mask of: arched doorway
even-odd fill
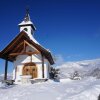
[[[24,74],[22,75],[31,75],[33,80],[34,77],[35,78],[37,78],[37,68],[35,64],[33,63],[28,63],[24,65],[22,73]]]

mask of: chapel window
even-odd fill
[[[23,29],[26,31],[28,31],[28,29],[26,28]]]

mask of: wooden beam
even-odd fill
[[[32,48],[34,49],[34,48],[31,44],[24,40],[25,44],[26,44]]]
[[[7,80],[7,74],[8,64],[8,60],[5,60],[5,71],[4,76],[4,80]]]
[[[8,54],[11,56],[24,55],[29,55],[36,54],[40,54],[40,52],[35,51],[33,52],[24,52],[18,53],[14,53]]]
[[[24,40],[25,43],[29,46],[34,49],[34,48],[31,44]],[[39,52],[36,48],[35,50]]]
[[[18,53],[25,52],[23,50],[23,46],[19,48],[16,52],[11,52],[14,53]]]
[[[8,56],[8,60],[14,61],[15,60],[16,60],[15,56]]]
[[[44,79],[44,58],[43,54],[41,54],[42,58],[42,76]]]
[[[13,49],[12,46],[15,45],[17,40],[21,38],[20,37],[24,34],[26,33],[22,33],[21,35],[19,34],[8,46],[2,51],[4,51],[3,54],[6,53],[10,48],[10,50]],[[17,43],[18,43],[18,42],[17,41]]]
[[[15,47],[15,48],[11,51],[16,52],[18,51],[20,47],[24,45],[24,42],[21,42],[20,44]]]
[[[31,58],[31,64],[32,62],[32,55],[30,56]]]
[[[26,52],[26,41],[24,39],[24,52]]]

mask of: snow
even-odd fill
[[[27,26],[29,25],[31,25],[35,28],[34,29],[35,32],[36,28],[33,23],[30,19],[29,13],[28,16],[29,20],[27,21],[23,20],[20,24],[17,25],[21,26],[20,29],[20,31],[24,31],[26,34],[27,32],[27,34],[31,40],[42,47],[49,52],[51,51],[45,48],[41,45],[39,43],[34,37],[31,33],[32,29],[31,31],[31,26]],[[29,31],[25,31],[24,28],[28,28]],[[24,25],[24,26],[23,27],[23,25]],[[34,33],[34,32],[33,31],[33,33]]]
[[[26,32],[30,39],[31,40],[46,50],[51,53],[51,51],[48,49],[47,49],[36,40],[33,35],[28,33],[24,30],[22,30]],[[51,55],[52,55],[53,54],[51,54]]]
[[[32,25],[34,24],[30,21],[24,22],[26,21],[23,21],[19,24],[17,25],[23,25],[32,24]]]
[[[82,80],[78,80],[74,81],[69,79],[62,79],[61,82],[57,82],[51,81],[41,83],[37,83],[29,85],[17,85],[9,86],[5,88],[0,88],[0,98],[3,98],[0,100],[34,100],[32,99],[37,100],[41,100],[39,99],[44,100],[97,100],[97,98],[100,92],[100,80],[98,80],[94,78],[90,77],[91,78],[87,78]]]
[[[32,25],[34,24],[30,21],[25,21],[27,22],[23,21],[18,25],[23,25],[32,24]]]
[[[100,74],[100,59],[96,59],[92,60],[87,60],[83,61],[71,62],[66,62],[59,66],[56,67],[59,68],[60,68],[61,73],[60,77],[63,78],[67,78],[71,77],[71,74],[72,76],[74,72],[77,71],[78,71],[81,77],[90,76],[95,76],[97,73],[97,78]]]
[[[35,43],[39,45],[46,50],[51,53],[49,49],[47,49],[43,46],[35,39],[33,35],[29,33],[24,30],[21,31],[23,31],[27,34],[30,39],[31,40]]]
[[[98,100],[98,97],[100,93],[100,79],[95,78],[97,77],[92,77],[92,75],[85,77],[80,80],[72,80],[69,78],[64,78],[59,81],[61,82],[55,82],[52,80],[48,80],[50,81],[45,82],[30,84],[24,84],[8,86],[0,84],[0,100]],[[69,63],[64,63],[64,64],[60,66],[64,66],[62,67],[66,69],[65,71],[63,68],[62,73],[64,74],[68,72],[67,68],[69,68],[76,70],[79,69],[80,72],[80,69],[84,71],[85,70],[91,70],[97,68],[99,68],[100,59],[97,60],[86,61],[76,62],[70,62],[70,65],[72,65],[67,67],[66,68],[67,64],[69,65]],[[0,79],[2,79],[3,75],[0,75]],[[77,65],[75,69],[75,66],[73,65]]]
[[[38,41],[37,43],[37,40],[31,35],[33,34],[30,34],[25,31],[26,30],[22,30],[26,32],[24,33],[27,33],[27,34],[32,41],[39,45],[40,45]]]
[[[7,77],[8,75],[7,79],[12,79],[12,73],[8,73],[8,74]],[[0,77],[0,81],[4,79],[4,74],[1,74]]]

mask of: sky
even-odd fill
[[[19,34],[19,29],[18,25],[23,19],[25,15],[25,9],[28,7],[30,10],[30,16],[32,21],[36,27],[37,29],[34,35],[35,39],[42,45],[46,48],[50,50],[54,56],[58,59],[58,62],[77,61],[81,60],[94,59],[100,58],[100,1],[98,0],[8,0],[10,1],[5,0],[1,0],[0,3],[0,51],[4,49],[7,44],[17,35]],[[1,66],[5,66],[4,65],[4,60],[0,59],[0,60]],[[4,67],[1,67],[1,73],[3,69],[3,68]],[[9,67],[9,71],[11,70]]]

